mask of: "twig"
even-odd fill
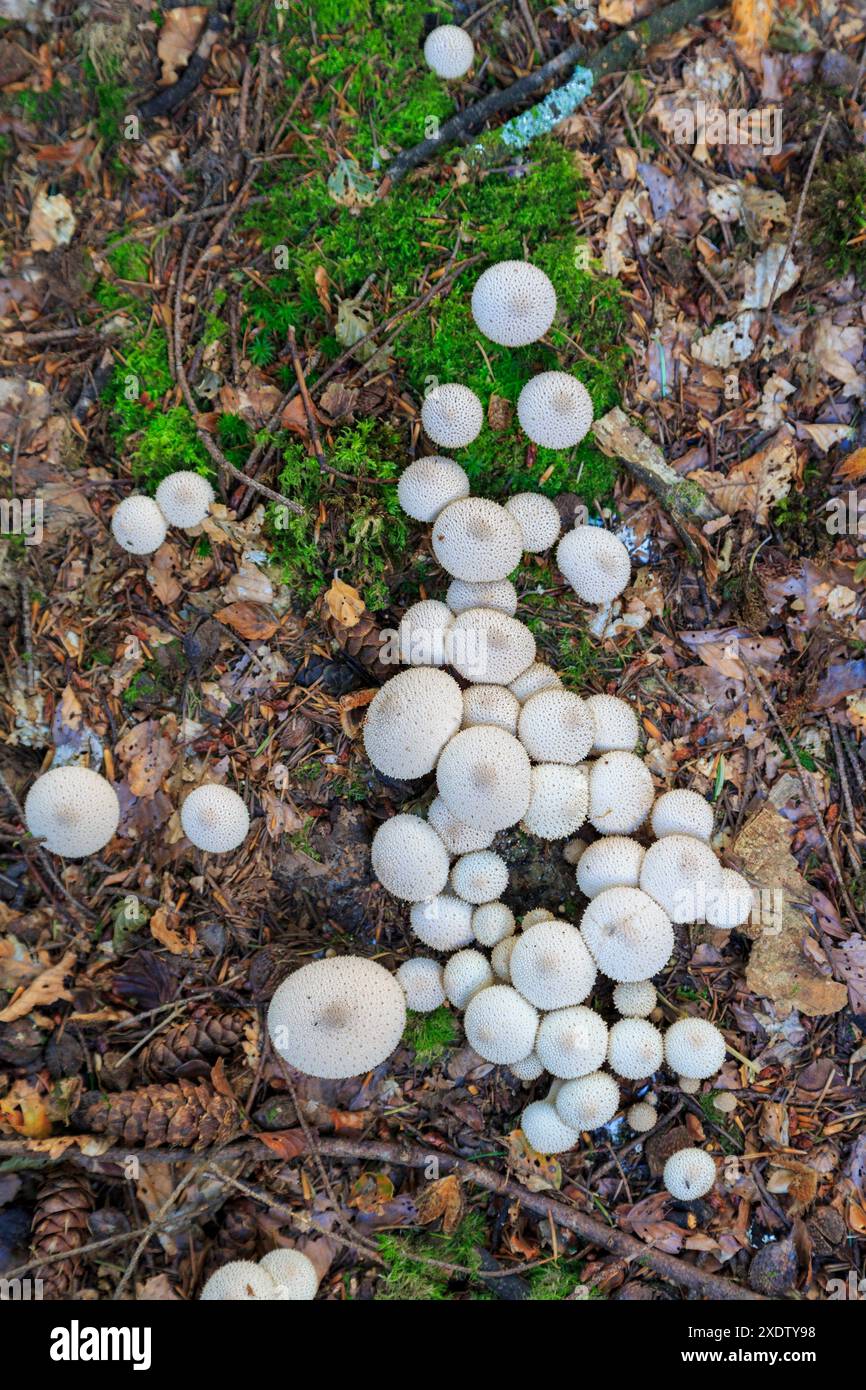
[[[327,466],[322,445],[314,408],[309,393],[297,345],[294,326],[290,326],[288,330],[288,339],[290,354],[306,417],[312,446],[321,471],[327,470]]]
[[[830,730],[834,749],[834,753],[841,786],[844,805],[852,835],[856,837],[858,830],[858,826],[845,764],[845,758],[837,728],[831,719],[827,718],[826,722]],[[859,854],[857,852],[855,843],[846,841],[846,845],[851,865],[855,872],[859,872],[862,866]]]

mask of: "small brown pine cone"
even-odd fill
[[[205,1083],[181,1080],[173,1084],[152,1084],[138,1090],[110,1094],[98,1092],[87,1092],[73,1115],[73,1123],[88,1132],[106,1135],[123,1147],[153,1147],[162,1145],[200,1150],[223,1144],[244,1127],[243,1118],[234,1099],[218,1093]]]
[[[204,1009],[196,1011],[190,1019],[169,1028],[154,1038],[143,1050],[141,1061],[142,1072],[147,1081],[192,1080],[209,1077],[212,1065],[219,1057],[227,1057],[242,1039],[249,1020],[247,1015],[238,1010],[215,1014]]]
[[[394,674],[393,666],[380,660],[380,653],[385,640],[380,626],[368,612],[362,613],[357,623],[348,627],[332,616],[325,607],[323,611],[324,625],[332,639],[370,675],[383,680]]]
[[[37,1267],[31,1277],[43,1281],[42,1297],[51,1300],[67,1298],[72,1296],[85,1261],[76,1257],[76,1251],[90,1239],[88,1219],[94,1204],[93,1194],[86,1176],[69,1170],[61,1170],[52,1174],[40,1187],[31,1225],[31,1251],[34,1259],[68,1252],[70,1258]]]
[[[240,1260],[252,1260],[256,1258],[260,1230],[258,1225],[256,1204],[247,1197],[238,1197],[225,1203],[220,1212],[218,1233],[205,1264],[205,1277],[229,1261]]]

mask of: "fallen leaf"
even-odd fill
[[[42,189],[35,196],[31,210],[28,230],[30,238],[31,249],[35,252],[50,252],[71,242],[76,226],[76,220],[68,199],[62,194],[49,195]]]
[[[866,476],[866,446],[856,450],[841,461],[834,471],[835,476],[844,482],[858,482]]]
[[[772,0],[732,0],[732,38],[737,51],[744,62],[758,74],[762,73],[762,57],[766,54],[773,17],[773,9]]]
[[[279,623],[272,610],[264,605],[245,601],[239,601],[217,611],[213,617],[228,626],[245,640],[264,640],[272,636],[277,631]]]
[[[464,1198],[459,1176],[452,1174],[426,1184],[416,1201],[419,1221],[422,1225],[430,1224],[441,1217],[443,1222],[442,1229],[445,1234],[452,1234],[460,1223],[464,1210]]]
[[[356,625],[365,610],[364,600],[356,589],[336,576],[325,595],[325,601],[332,618],[346,628],[350,628]]]
[[[165,86],[171,85],[177,81],[180,69],[184,68],[197,45],[208,10],[207,6],[192,5],[167,10],[164,14],[164,21],[160,30],[157,52],[162,65],[160,85]]]
[[[76,960],[75,952],[66,952],[58,963],[45,969],[25,988],[21,994],[12,1000],[0,1014],[0,1023],[12,1022],[23,1017],[36,1008],[48,1006],[61,1000],[71,1001],[73,995],[64,985],[64,979],[71,972]]]
[[[183,591],[177,576],[181,564],[179,548],[171,542],[165,542],[151,557],[146,573],[147,581],[155,596],[165,605],[173,605]]]
[[[134,726],[123,735],[116,745],[117,756],[126,769],[129,787],[135,797],[153,797],[160,788],[165,777],[174,764],[175,758],[173,742],[163,731],[157,720],[147,720]]]
[[[787,495],[798,470],[798,457],[790,434],[785,428],[766,447],[733,467],[726,474],[700,469],[688,474],[689,479],[703,487],[718,508],[729,515],[739,512],[748,513],[758,525],[768,525],[770,508]]]
[[[552,1188],[559,1189],[562,1185],[562,1172],[561,1165],[555,1157],[543,1155],[534,1150],[526,1139],[521,1129],[513,1130],[507,1137],[508,1155],[508,1165],[518,1179],[528,1190],[537,1192]]]
[[[151,934],[156,941],[167,948],[172,955],[190,954],[193,948],[189,942],[176,930],[180,923],[180,914],[173,909],[162,905],[153,912],[149,924]]]
[[[0,1101],[0,1119],[4,1120],[16,1133],[27,1139],[45,1140],[51,1133],[52,1123],[45,1097],[39,1094],[30,1082],[21,1079],[16,1081],[8,1092]]]

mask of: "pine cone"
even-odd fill
[[[88,1132],[104,1134],[128,1147],[165,1145],[200,1150],[225,1143],[245,1125],[234,1099],[218,1093],[205,1083],[180,1080],[176,1084],[148,1085],[138,1090],[109,1094],[98,1092],[87,1092],[72,1117],[73,1124]]]
[[[394,674],[393,667],[381,661],[380,652],[384,642],[381,627],[368,612],[362,613],[357,623],[347,628],[327,611],[327,607],[323,607],[323,623],[329,634],[339,647],[373,677],[383,680]]]
[[[31,1225],[31,1248],[33,1257],[38,1258],[68,1252],[70,1258],[39,1267],[33,1271],[33,1278],[43,1280],[43,1296],[47,1299],[63,1299],[72,1296],[84,1261],[75,1257],[75,1251],[89,1241],[88,1219],[94,1204],[92,1191],[86,1177],[70,1170],[61,1170],[52,1174],[40,1187]]]
[[[245,1027],[249,1020],[247,1015],[237,1010],[214,1015],[204,1008],[195,1011],[189,1020],[169,1028],[150,1042],[143,1051],[141,1061],[143,1075],[148,1081],[193,1080],[209,1077],[212,1065],[218,1058],[228,1056],[243,1037]]]

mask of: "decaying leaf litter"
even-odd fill
[[[863,563],[858,488],[865,467],[862,21],[855,6],[734,5],[678,29],[627,71],[614,71],[552,132],[490,167],[451,145],[389,188],[387,169],[439,122],[521,79],[580,39],[591,55],[644,12],[629,2],[562,12],[515,4],[463,15],[483,61],[454,89],[423,66],[424,5],[350,6],[145,9],[13,13],[0,34],[0,146],[7,188],[0,303],[5,341],[0,409],[7,496],[43,501],[40,544],[20,529],[3,543],[0,598],[5,618],[0,895],[0,1238],[5,1272],[32,1265],[55,1295],[193,1298],[212,1269],[281,1244],[305,1243],[323,1274],[320,1296],[397,1298],[829,1296],[831,1280],[862,1274],[866,1205],[863,1116]],[[527,1088],[471,1053],[449,1011],[414,1019],[397,1054],[366,1078],[331,1083],[289,1074],[267,1048],[262,1011],[286,972],[325,951],[366,953],[393,968],[413,952],[406,916],[379,887],[370,869],[370,835],[387,815],[426,804],[428,790],[375,776],[358,739],[366,708],[384,676],[380,641],[408,604],[441,588],[424,536],[397,508],[394,482],[409,458],[425,452],[418,411],[429,378],[465,380],[486,402],[488,424],[466,465],[478,493],[544,490],[570,519],[579,503],[628,537],[634,582],[607,612],[582,609],[547,558],[523,562],[519,614],[571,689],[622,693],[638,706],[656,786],[692,786],[714,802],[718,845],[768,896],[774,931],[689,929],[659,986],[665,1019],[696,1012],[724,1028],[730,1056],[713,1092],[689,1097],[659,1078],[659,1132],[636,1140],[620,1118],[556,1161],[530,1152],[515,1125]],[[52,761],[98,767],[119,789],[121,831],[94,861],[59,861],[23,835],[19,806],[34,777]],[[489,353],[465,307],[479,266],[510,255],[536,260],[553,277],[564,310],[544,346]],[[125,557],[109,537],[114,505],[181,466],[209,471],[219,498],[198,536],[175,531],[152,557]],[[513,406],[527,373],[574,366],[606,424],[568,456],[526,445]],[[242,790],[255,820],[242,852],[217,859],[185,841],[177,807],[204,774]],[[500,835],[514,909],[582,910],[563,850],[513,830]],[[781,110],[780,149],[677,139],[682,113],[708,104]],[[682,1208],[658,1184],[665,1156],[688,1140],[711,1149],[721,1174],[710,1198]],[[106,1111],[122,1115],[124,1144],[99,1136]],[[139,1158],[130,1204],[119,1176],[130,1153]],[[421,1176],[431,1153],[441,1162],[433,1185]]]

